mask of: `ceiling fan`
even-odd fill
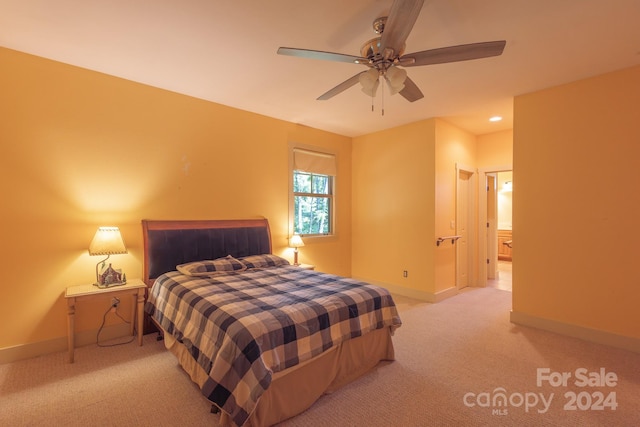
[[[405,43],[417,19],[425,0],[394,0],[388,16],[377,18],[373,23],[374,32],[381,35],[366,42],[361,49],[361,56],[356,56],[322,51],[284,47],[278,49],[277,54],[314,59],[361,64],[368,68],[336,86],[316,99],[321,100],[328,100],[360,82],[363,92],[374,98],[381,77],[387,82],[391,94],[399,93],[411,103],[425,97],[417,86],[407,75],[406,70],[398,67],[412,67],[477,59],[501,55],[506,44],[505,40],[467,44],[434,49],[405,54]]]

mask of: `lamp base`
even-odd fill
[[[114,269],[110,263],[108,267],[104,268],[106,259],[100,263],[96,264],[96,281],[95,285],[100,288],[105,288],[109,287],[122,285],[126,284],[126,275],[119,269]],[[102,263],[103,269],[98,274],[98,266]]]
[[[95,283],[93,285],[99,288],[103,289],[108,288],[125,285],[128,282],[124,281],[122,282],[118,282],[105,284]]]

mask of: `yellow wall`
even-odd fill
[[[324,147],[338,153],[337,193],[339,238],[307,244],[301,251],[301,262],[314,263],[322,270],[347,276],[351,274],[351,138],[300,126],[5,49],[0,49],[0,193],[3,199],[0,220],[3,251],[0,349],[55,339],[64,344],[66,333],[66,308],[62,292],[67,286],[92,282],[98,257],[90,257],[86,251],[98,225],[120,226],[130,254],[113,256],[111,260],[131,278],[142,276],[141,219],[213,219],[266,217],[270,221],[274,252],[292,259],[292,251],[287,248],[288,216],[288,141]],[[76,323],[78,331],[98,328],[106,304],[78,308]]]
[[[441,292],[455,287],[455,246],[449,245],[435,246],[436,235],[448,236],[456,233],[451,228],[451,221],[456,219],[456,165],[461,163],[472,168],[476,161],[476,141],[474,136],[440,119],[431,119],[355,138],[353,142],[353,203],[352,276],[388,286],[391,290],[411,296],[432,300]],[[408,277],[403,278],[403,270],[408,270]]]
[[[507,167],[511,168],[513,164],[513,130],[507,130],[488,134],[481,135],[477,137],[477,165],[479,169],[484,169],[488,168],[494,172],[496,167]]]
[[[640,129],[638,125],[640,100],[640,66],[521,96],[515,98],[514,155],[514,181],[518,182],[513,201],[514,242],[513,297],[514,314],[532,319],[540,319],[640,339],[640,277],[638,244],[640,240],[640,198],[637,165],[640,154]]]
[[[415,291],[431,293],[435,291],[433,258],[435,245],[430,244],[435,240],[434,230],[435,216],[434,202],[435,198],[435,132],[436,120],[428,120],[356,138],[353,142],[352,186],[353,190],[352,211],[352,276],[376,282],[394,285]],[[408,277],[403,277],[403,270],[408,270]]]

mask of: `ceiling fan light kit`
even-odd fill
[[[355,75],[321,95],[317,100],[328,100],[360,82],[363,92],[374,98],[382,76],[387,83],[391,95],[398,93],[411,103],[425,97],[417,86],[408,76],[406,70],[399,68],[447,63],[478,59],[501,55],[506,44],[505,40],[484,42],[440,48],[405,54],[405,42],[414,26],[425,0],[394,0],[388,17],[379,17],[373,21],[374,32],[382,35],[366,42],[361,49],[361,56],[357,56],[313,50],[284,47],[278,49],[278,54],[314,59],[342,62],[364,65],[370,69]]]
[[[369,96],[374,97],[376,93],[377,89],[379,85],[379,74],[378,70],[371,68],[369,70],[359,74],[359,82],[361,86],[362,91]]]

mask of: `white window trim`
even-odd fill
[[[335,156],[336,171],[338,170],[339,159],[337,153],[332,150],[320,147],[293,142],[289,142],[289,150],[288,187],[288,200],[289,204],[288,211],[288,237],[294,234],[294,209],[293,182],[294,160],[294,150],[296,149]],[[327,240],[336,238],[338,233],[339,227],[336,213],[339,208],[337,201],[338,192],[336,183],[338,179],[337,172],[333,180],[333,204],[331,212],[331,218],[332,230],[331,234],[323,235],[308,235],[304,236],[305,243],[314,240]]]

